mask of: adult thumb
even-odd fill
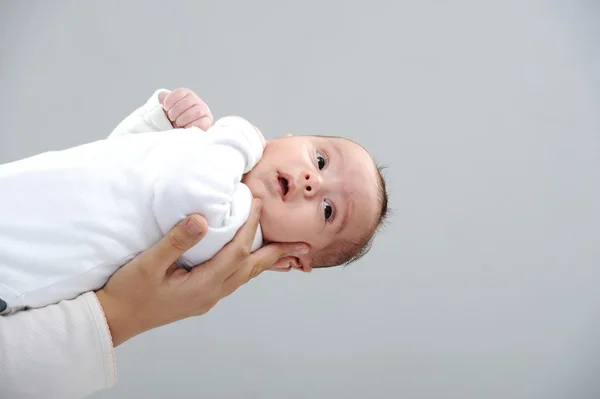
[[[162,238],[151,248],[140,255],[140,266],[158,271],[158,275],[165,272],[175,262],[188,250],[198,243],[205,235],[208,229],[206,219],[199,215],[192,215],[177,224]]]

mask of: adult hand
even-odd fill
[[[195,126],[205,131],[213,124],[214,118],[208,106],[199,96],[189,89],[183,88],[178,88],[166,94],[161,93],[159,96],[159,101],[171,123],[174,128],[187,128]]]
[[[260,200],[254,200],[251,214],[248,220],[238,231],[233,240],[229,243],[212,259],[197,266],[188,272],[173,264],[183,253],[200,241],[207,230],[205,219],[197,215],[191,215],[176,226],[152,248],[142,253],[117,271],[102,289],[98,290],[96,294],[104,310],[115,347],[135,336],[148,330],[189,317],[205,314],[221,300],[264,271],[290,257],[300,255],[307,252],[307,247],[300,243],[285,243],[269,244],[251,254],[250,250],[260,217]]]

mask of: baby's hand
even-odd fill
[[[162,106],[167,116],[171,122],[174,128],[188,128],[194,126],[199,128],[205,131],[213,125],[213,116],[207,104],[198,97],[195,93],[188,89],[184,88],[178,88],[165,95],[161,94],[159,97],[159,102]]]

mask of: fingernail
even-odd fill
[[[261,201],[259,200],[255,200],[253,205],[254,209],[254,212],[259,212],[261,208]]]
[[[192,218],[187,222],[186,226],[189,232],[193,234],[194,235],[199,235],[202,231],[202,226],[196,221]]]

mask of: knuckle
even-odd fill
[[[173,90],[169,93],[169,97],[172,102],[179,97],[181,92],[179,88]]]
[[[185,250],[187,246],[185,245],[187,244],[185,238],[181,236],[178,234],[172,233],[171,235],[170,233],[168,240],[171,246],[178,250]]]
[[[137,272],[139,277],[138,278],[142,281],[147,281],[153,279],[154,275],[149,268],[142,267],[137,270]]]
[[[203,302],[205,307],[207,311],[213,308],[219,301],[221,297],[221,290],[219,290],[215,289],[210,292],[210,294],[205,297]]]
[[[249,279],[252,279],[256,277],[260,274],[262,270],[261,269],[258,265],[253,265],[253,266],[250,271],[249,275]]]
[[[186,96],[186,92],[185,89],[179,88],[180,89],[176,89],[173,93],[175,102],[176,102],[182,99]]]
[[[220,295],[215,295],[209,303],[209,305],[210,309],[214,308],[217,305],[221,298],[220,299]]]
[[[204,280],[206,285],[209,286],[214,285],[216,281],[216,277],[217,277],[214,269],[212,268],[206,268],[206,271]]]
[[[205,116],[207,114],[209,113],[209,108],[206,102],[199,98],[198,97],[196,103],[198,107],[199,108],[200,108]]]
[[[241,245],[238,249],[238,256],[243,259],[247,258],[251,253],[251,249],[250,245],[244,244],[245,245]]]

